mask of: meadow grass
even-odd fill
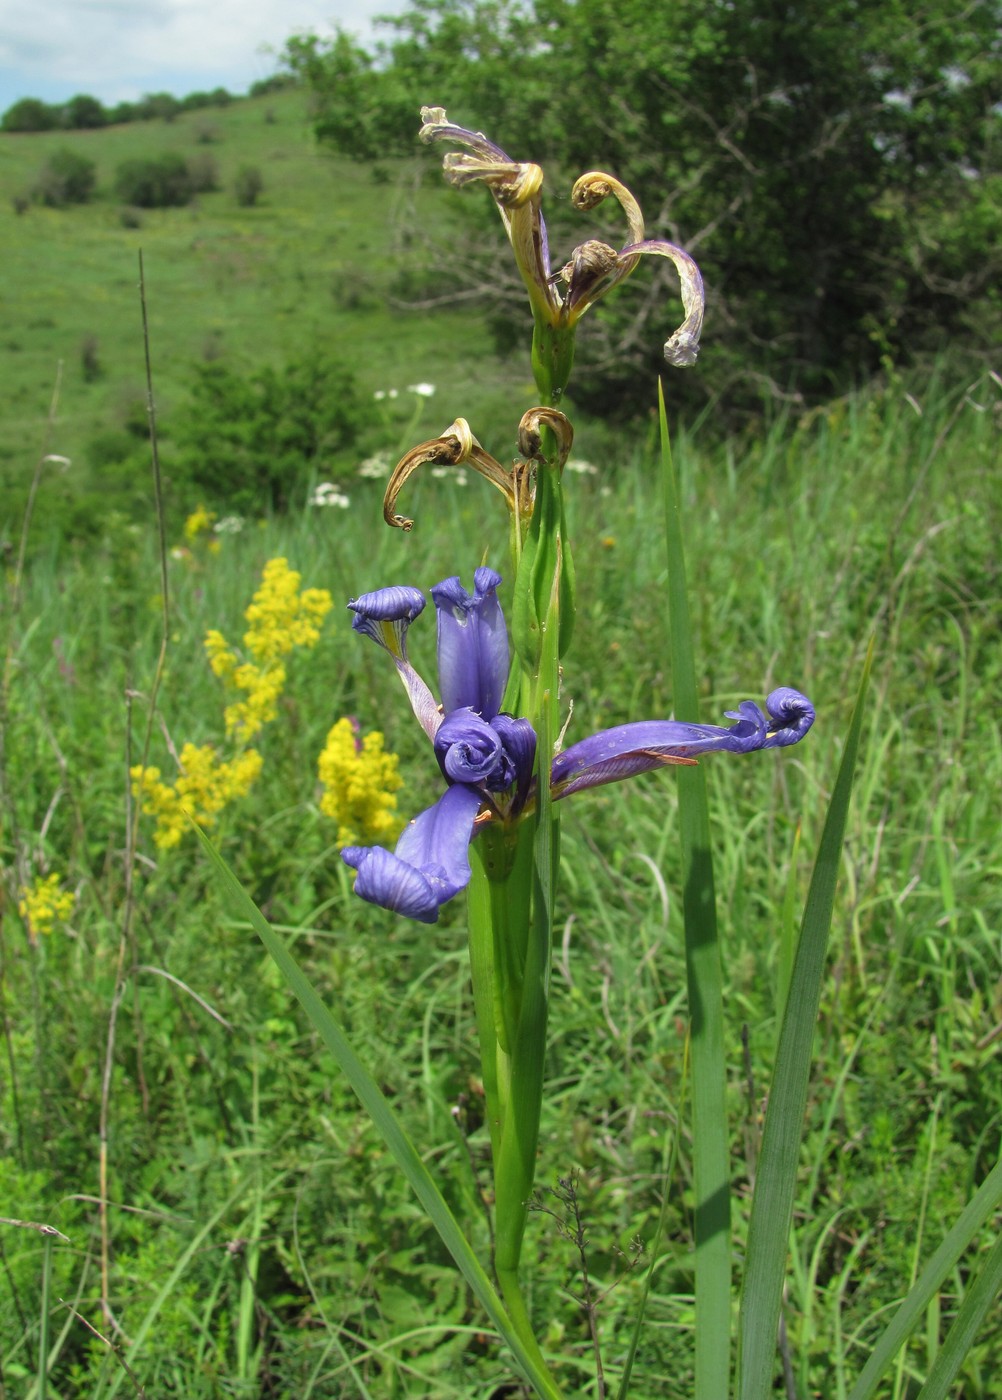
[[[400,303],[416,293],[401,271],[409,245],[429,225],[447,235],[452,203],[442,195],[437,167],[416,147],[414,160],[387,159],[377,171],[318,148],[309,130],[305,95],[293,90],[181,115],[171,122],[141,122],[97,130],[0,136],[0,242],[6,251],[0,369],[5,388],[0,420],[0,480],[10,503],[0,511],[0,527],[9,530],[31,468],[23,448],[37,437],[62,362],[57,451],[72,460],[76,477],[85,473],[92,439],[129,420],[143,400],[143,345],[138,293],[138,253],[143,251],[161,435],[169,443],[172,422],[185,411],[193,365],[217,358],[242,371],[326,351],[350,366],[365,393],[425,381],[450,385],[469,416],[497,422],[513,390],[520,393],[527,376],[492,357],[478,322],[461,307],[438,307],[407,316]],[[125,226],[113,182],[120,162],[169,152],[216,161],[220,187],[182,208],[134,211],[137,227]],[[55,210],[36,203],[17,215],[13,199],[30,188],[53,152],[66,147],[97,164],[96,194],[89,203]],[[265,189],[256,207],[240,208],[233,189],[236,172],[248,163],[261,170]],[[98,372],[87,374],[83,346],[91,341]]]
[[[9,1393],[31,1394],[47,1304],[50,1394],[107,1396],[135,1389],[117,1357],[74,1313],[117,1342],[148,1395],[484,1397],[514,1393],[511,1369],[378,1138],[248,928],[234,923],[196,841],[159,853],[141,822],[133,935],[109,1093],[110,1315],[102,1316],[97,1211],[101,1079],[123,917],[127,763],[139,760],[162,607],[152,529],[124,529],[86,552],[49,537],[42,481],[32,557],[16,613],[6,593],[3,736],[2,1198],[11,1217],[57,1226],[68,1245],[8,1226],[1,1235],[0,1366]],[[706,759],[723,946],[738,1271],[790,945],[868,641],[876,637],[873,677],[817,1034],[784,1315],[794,1395],[847,1395],[890,1311],[997,1156],[1002,1097],[993,1067],[1002,1033],[998,798],[1002,745],[994,698],[1001,669],[997,384],[956,385],[944,371],[907,395],[899,383],[714,448],[685,433],[676,441],[704,720],[785,682],[810,694],[820,717],[807,742],[786,754]],[[169,743],[220,741],[223,699],[200,646],[210,626],[236,641],[264,561],[279,554],[338,602],[317,648],[293,659],[279,719],[262,738],[263,776],[213,832],[221,851],[313,978],[400,1115],[482,1258],[489,1244],[482,1195],[489,1178],[461,899],[432,927],[410,925],[352,898],[333,825],[317,809],[316,757],[333,720],[351,714],[402,756],[404,816],[436,795],[435,769],[385,659],[352,635],[340,601],[390,581],[427,585],[488,558],[505,571],[506,520],[484,487],[426,480],[408,497],[409,537],[381,525],[379,482],[357,481],[351,506],[250,523],[211,553],[171,559],[168,656],[149,759],[170,770]],[[667,1222],[631,1392],[644,1400],[692,1393],[691,1139],[680,1107],[687,1020],[674,779],[664,773],[573,800],[565,814],[538,1210],[529,1223],[530,1299],[568,1394],[596,1394],[578,1254],[557,1223],[571,1209],[557,1182],[574,1177],[607,1374],[622,1365],[665,1190]],[[663,624],[664,564],[654,445],[639,438],[568,489],[579,586],[576,638],[563,668],[570,742],[600,725],[672,711],[672,681]],[[968,1259],[944,1288],[880,1396],[917,1396],[972,1264]],[[18,880],[26,872],[59,871],[78,899],[69,923],[30,945],[16,911]],[[959,1394],[992,1400],[1001,1364],[997,1308],[968,1356]],[[434,627],[422,618],[410,632],[415,664],[433,673]],[[677,1169],[666,1187],[663,1172],[677,1134]]]

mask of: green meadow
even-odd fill
[[[320,990],[402,1120],[480,1257],[489,1255],[488,1158],[461,897],[430,927],[400,920],[355,898],[318,782],[317,760],[332,724],[349,716],[399,756],[401,818],[430,804],[441,780],[388,659],[350,629],[345,600],[386,583],[431,584],[487,561],[507,572],[507,513],[479,478],[415,479],[399,504],[417,523],[407,536],[382,524],[382,482],[334,463],[348,506],[306,503],[319,464],[304,463],[303,495],[285,515],[245,514],[237,531],[185,539],[181,522],[200,500],[175,499],[161,559],[152,471],[136,479],[141,507],[73,539],[60,502],[102,492],[86,448],[145,394],[137,254],[143,249],[154,387],[169,476],[172,422],[185,411],[192,364],[219,356],[243,370],[324,349],[349,362],[365,394],[397,386],[396,414],[374,423],[366,446],[393,454],[463,414],[502,462],[531,394],[527,358],[493,358],[469,307],[406,315],[395,303],[409,228],[448,231],[451,203],[422,162],[387,161],[378,174],[314,147],[295,91],[150,125],[0,139],[2,187],[24,189],[55,147],[83,149],[99,166],[96,198],[72,209],[0,207],[5,263],[0,444],[5,544],[0,705],[0,1211],[0,1397],[511,1397],[529,1394],[349,1088],[249,926],[235,917],[193,831],[165,850],[130,792],[129,769],[154,764],[170,782],[185,743],[227,748],[224,688],[202,646],[210,628],[237,646],[266,561],[280,557],[334,600],[316,645],[292,653],[276,713],[257,738],[262,771],[248,793],[221,807],[209,835]],[[725,975],[736,1268],[740,1272],[785,974],[868,645],[875,647],[857,778],[842,857],[794,1210],[778,1396],[847,1397],[892,1311],[997,1159],[1002,1109],[1002,823],[999,379],[961,375],[944,361],[721,441],[706,424],[682,424],[675,435],[704,722],[788,684],[811,696],[819,719],[804,743],[786,752],[706,756]],[[687,1008],[675,780],[667,771],[567,800],[545,1097],[526,1285],[543,1349],[568,1396],[613,1394],[646,1280],[651,1288],[630,1396],[682,1400],[693,1392],[692,1143],[685,1101]],[[648,421],[617,433],[586,421],[566,474],[578,586],[575,638],[562,666],[568,743],[601,727],[673,712],[656,439]],[[117,162],[162,148],[215,156],[222,189],[126,228],[112,186]],[[919,1398],[968,1282],[998,1235],[994,1217],[944,1280],[876,1394],[885,1400]],[[995,1303],[973,1339],[952,1395],[995,1400],[1002,1367],[1002,1317]],[[51,876],[73,903],[40,932],[18,911],[25,887]],[[435,627],[428,613],[410,631],[414,665],[434,676]],[[257,207],[237,207],[232,174],[251,161],[265,177]],[[85,378],[80,346],[95,336],[101,374]],[[609,1389],[597,1382],[587,1289]],[[405,394],[419,380],[435,383],[433,399]],[[651,1253],[663,1200],[666,1233]],[[46,427],[59,362],[59,404]]]
[[[5,403],[0,418],[0,479],[7,499],[0,520],[9,532],[12,503],[21,506],[54,392],[58,425],[51,448],[74,462],[63,489],[74,496],[108,489],[90,463],[95,439],[144,415],[145,388],[139,257],[142,252],[158,416],[165,462],[169,461],[172,425],[185,410],[194,364],[217,360],[239,372],[320,352],[348,364],[365,394],[423,381],[451,386],[444,421],[426,424],[436,432],[459,411],[498,423],[512,393],[528,393],[525,362],[502,367],[486,348],[478,319],[461,306],[421,316],[400,309],[410,294],[401,263],[431,218],[445,236],[448,205],[434,159],[388,160],[376,170],[321,152],[308,129],[305,97],[295,90],[182,114],[171,122],[153,121],[97,130],[2,136],[0,140],[0,244],[5,250],[0,351]],[[168,152],[215,163],[219,188],[180,208],[125,211],[114,185],[119,164]],[[35,202],[18,215],[14,199],[30,191],[54,151],[72,149],[96,163],[95,196],[85,204],[52,209]],[[247,163],[261,171],[264,189],[255,207],[241,209],[232,190],[236,174]],[[89,376],[83,359],[85,345],[92,345],[97,370]],[[335,473],[349,464],[337,461],[325,465]]]

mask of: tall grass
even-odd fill
[[[140,729],[159,642],[160,605],[153,532],[122,532],[85,555],[46,539],[43,479],[32,559],[16,615],[4,606],[3,919],[0,1178],[9,1216],[58,1226],[69,1245],[0,1224],[0,1367],[11,1393],[32,1393],[47,1300],[50,1393],[104,1396],[135,1389],[111,1342],[150,1395],[501,1395],[509,1367],[375,1135],[246,926],[228,921],[198,844],[159,854],[141,826],[134,958],[118,1031],[108,1128],[113,1272],[101,1315],[97,1205],[101,1068],[123,909],[127,723]],[[728,1105],[737,1160],[735,1258],[739,1274],[790,944],[776,912],[801,905],[869,634],[878,639],[816,1040],[783,1318],[792,1394],[848,1395],[887,1317],[997,1157],[1002,1098],[992,1066],[999,1039],[1002,742],[994,699],[1000,672],[998,386],[952,384],[946,372],[922,386],[863,394],[715,450],[677,439],[703,718],[788,680],[812,696],[820,718],[809,740],[775,764],[705,761],[720,918]],[[567,811],[539,1181],[575,1176],[607,1374],[622,1364],[662,1205],[666,1224],[630,1394],[681,1398],[692,1392],[692,1148],[683,1132],[667,1201],[660,1199],[665,1146],[679,1128],[686,1008],[675,790],[667,776],[648,776],[626,794],[604,787]],[[343,713],[384,731],[408,778],[404,814],[426,805],[430,776],[389,677],[336,609],[317,650],[294,661],[280,719],[265,736],[262,780],[217,829],[222,852],[306,967],[413,1136],[466,1235],[484,1246],[487,1150],[460,908],[432,928],[409,927],[350,897],[332,827],[315,806],[315,761],[329,725]],[[168,745],[220,737],[222,700],[200,650],[207,627],[235,637],[264,560],[278,553],[340,600],[393,579],[425,585],[462,567],[453,547],[495,517],[477,486],[427,481],[409,501],[414,533],[375,533],[380,485],[359,480],[350,513],[330,510],[248,525],[214,556],[170,563],[170,642],[152,759],[169,770]],[[600,724],[672,711],[673,681],[661,633],[665,578],[654,445],[638,440],[568,494],[580,529],[578,623],[564,682],[572,740]],[[577,1253],[542,1210],[529,1221],[533,1307],[565,1361],[567,1392],[591,1394],[595,1382]],[[973,1261],[950,1271],[881,1395],[914,1395],[935,1361]],[[70,925],[29,946],[15,908],[25,867],[59,869],[79,897]],[[984,1320],[960,1375],[964,1396],[991,1398],[1001,1364],[997,1310]],[[430,671],[433,628],[411,634],[416,664]],[[505,558],[501,516],[491,558]],[[103,1333],[95,1338],[59,1299]]]

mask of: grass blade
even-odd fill
[[[875,1347],[849,1396],[849,1400],[871,1400],[879,1381],[914,1328],[918,1324],[935,1294],[978,1232],[1002,1203],[1002,1159],[992,1170],[948,1233],[903,1301]]]
[[[947,1400],[947,1395],[987,1313],[1002,1286],[1002,1236],[1000,1236],[967,1293],[919,1395],[918,1400]]]
[[[873,652],[870,645],[818,851],[795,957],[766,1115],[750,1219],[746,1265],[739,1319],[739,1400],[766,1400],[772,1393],[778,1327],[815,1030],[838,873]]]
[[[717,929],[708,804],[704,771],[697,767],[677,770],[684,890],[683,897],[689,1013],[691,1024],[693,1159],[695,1191],[695,1400],[718,1400],[728,1392],[730,1369],[729,1349],[731,1296],[730,1213],[730,1167],[726,1101],[726,1068],[724,1042],[723,984]],[[664,502],[668,574],[668,608],[675,717],[698,722],[698,697],[684,558],[679,496],[672,459],[663,394],[659,383],[662,482]]]
[[[517,1335],[493,1286],[418,1153],[372,1076],[355,1054],[344,1033],[301,968],[207,837],[196,828],[201,843],[228,890],[231,914],[252,927],[265,946],[377,1128],[470,1287],[540,1396],[548,1400],[559,1400],[560,1393],[548,1372],[542,1370]]]

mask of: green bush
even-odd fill
[[[258,168],[250,165],[244,165],[238,170],[234,185],[234,191],[237,202],[240,207],[251,207],[255,205],[263,189],[263,178]]]
[[[193,193],[192,177],[184,157],[176,152],[164,152],[160,156],[134,159],[122,163],[118,168],[116,179],[116,191],[127,204],[141,208],[160,208],[182,206],[189,202]]]
[[[40,202],[56,209],[71,204],[87,203],[92,193],[96,182],[96,167],[94,162],[76,152],[64,148],[54,152],[39,175],[34,187],[34,196]]]
[[[187,161],[187,167],[193,193],[205,193],[219,190],[219,175],[218,164],[214,156],[206,152],[201,152]]]
[[[0,129],[6,132],[21,133],[54,130],[60,125],[60,110],[35,98],[28,97],[20,100],[7,109],[0,121]]]
[[[346,366],[322,355],[292,362],[277,370],[268,366],[249,375],[238,373],[219,360],[196,366],[189,409],[169,426],[177,448],[171,475],[192,485],[208,503],[223,510],[252,513],[264,510],[282,511],[303,491],[313,473],[331,479],[355,467],[355,446],[361,434],[373,421],[372,400],[362,396]]]

